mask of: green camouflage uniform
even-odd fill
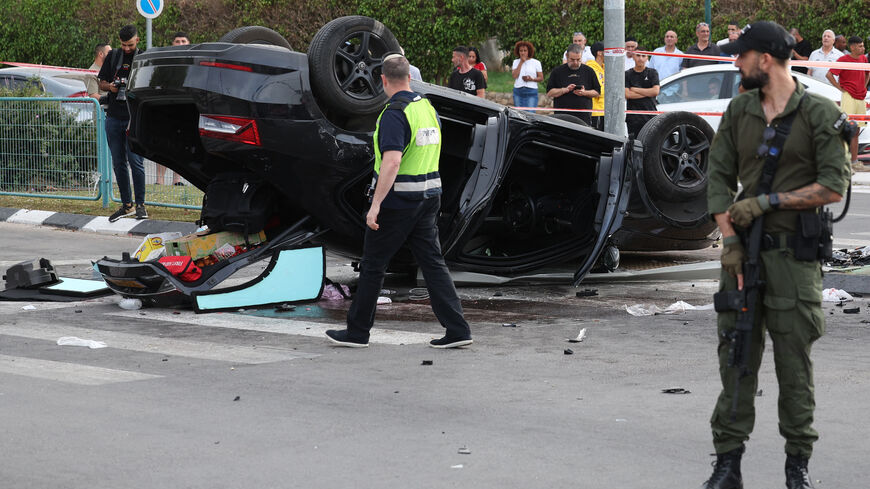
[[[772,210],[764,215],[764,232],[773,236],[777,245],[761,252],[761,278],[766,284],[756,315],[751,345],[750,375],[741,379],[736,420],[731,422],[731,409],[737,369],[727,367],[730,342],[721,335],[735,327],[737,312],[718,313],[720,375],[723,386],[711,419],[716,453],[725,453],[740,447],[749,437],[755,422],[754,402],[757,389],[757,375],[764,347],[764,330],[768,330],[774,346],[774,359],[779,388],[778,412],[780,433],[786,440],[785,451],[790,454],[810,458],[813,443],[819,436],[812,426],[815,403],[812,368],[810,353],[812,343],[824,333],[824,319],[821,307],[822,280],[820,262],[797,261],[784,239],[796,231],[798,210]],[[841,113],[832,101],[813,94],[806,94],[779,159],[771,192],[786,192],[817,182],[840,195],[845,195],[850,179],[849,159],[838,121]],[[708,209],[711,215],[725,212],[734,201],[738,180],[743,184],[745,198],[755,197],[764,161],[757,153],[766,124],[758,89],[735,96],[724,115],[711,147],[708,190]],[[798,83],[783,112],[774,119],[773,126],[796,109],[805,87]],[[720,290],[736,290],[736,278],[722,271]]]

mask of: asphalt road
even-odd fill
[[[709,475],[712,448],[708,420],[719,386],[715,354],[714,312],[706,310],[639,318],[627,314],[622,306],[648,302],[664,307],[680,299],[697,306],[710,303],[716,281],[581,284],[581,288],[597,288],[597,297],[575,297],[576,288],[560,284],[463,289],[459,290],[476,339],[472,348],[452,351],[430,350],[424,342],[443,333],[425,302],[407,301],[408,279],[393,277],[387,287],[399,291],[393,304],[379,308],[376,333],[368,350],[330,348],[321,331],[341,326],[348,303],[318,303],[279,315],[270,311],[197,315],[187,310],[121,310],[115,297],[79,303],[0,303],[0,406],[3,486],[13,488],[376,488],[695,488]],[[826,303],[827,333],[814,348],[817,402],[816,427],[822,435],[809,468],[818,488],[865,488],[864,461],[867,453],[870,364],[867,353],[870,330],[867,300],[857,299],[861,314],[847,315],[837,306]],[[63,276],[90,277],[89,260],[134,249],[140,240],[0,223],[0,265],[38,256],[51,258]],[[761,368],[756,429],[743,462],[746,487],[783,487],[784,454],[776,423],[776,380],[769,354]],[[854,200],[847,239],[861,239],[870,202],[865,193]],[[345,281],[354,276],[346,259],[329,257],[328,276]],[[104,341],[109,347],[100,349],[56,345],[62,335]],[[566,342],[585,327],[589,335],[583,343]],[[689,395],[662,394],[670,386],[688,389]]]

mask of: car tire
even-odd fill
[[[646,189],[653,196],[666,201],[677,202],[694,199],[706,193],[708,163],[711,144],[715,133],[709,124],[699,116],[688,112],[669,112],[655,117],[644,125],[637,137],[643,145],[643,175]]]
[[[558,113],[551,116],[554,117],[553,118],[564,121],[573,123],[587,127],[590,127],[590,124],[575,115]]]
[[[280,46],[292,50],[292,48],[287,40],[279,33],[271,29],[261,26],[246,26],[232,30],[220,38],[218,42],[223,42],[241,44],[258,44]]]
[[[377,20],[363,16],[347,16],[332,20],[316,33],[309,47],[308,57],[312,89],[319,104],[332,111],[345,117],[369,116],[376,114],[384,107],[388,98],[384,92],[380,77],[382,61],[387,54],[400,51],[399,43],[389,29]]]

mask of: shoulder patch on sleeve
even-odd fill
[[[840,114],[840,115],[834,123],[833,126],[834,130],[839,131],[840,131],[843,125],[846,121],[848,118],[847,114],[843,113]]]

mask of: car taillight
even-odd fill
[[[198,65],[204,66],[222,68],[237,70],[241,71],[252,72],[252,67],[248,66],[230,63],[221,62],[213,61],[200,61]]]
[[[227,116],[211,115],[200,115],[199,122],[199,132],[200,136],[222,139],[259,146],[261,145],[257,124],[254,119]]]

